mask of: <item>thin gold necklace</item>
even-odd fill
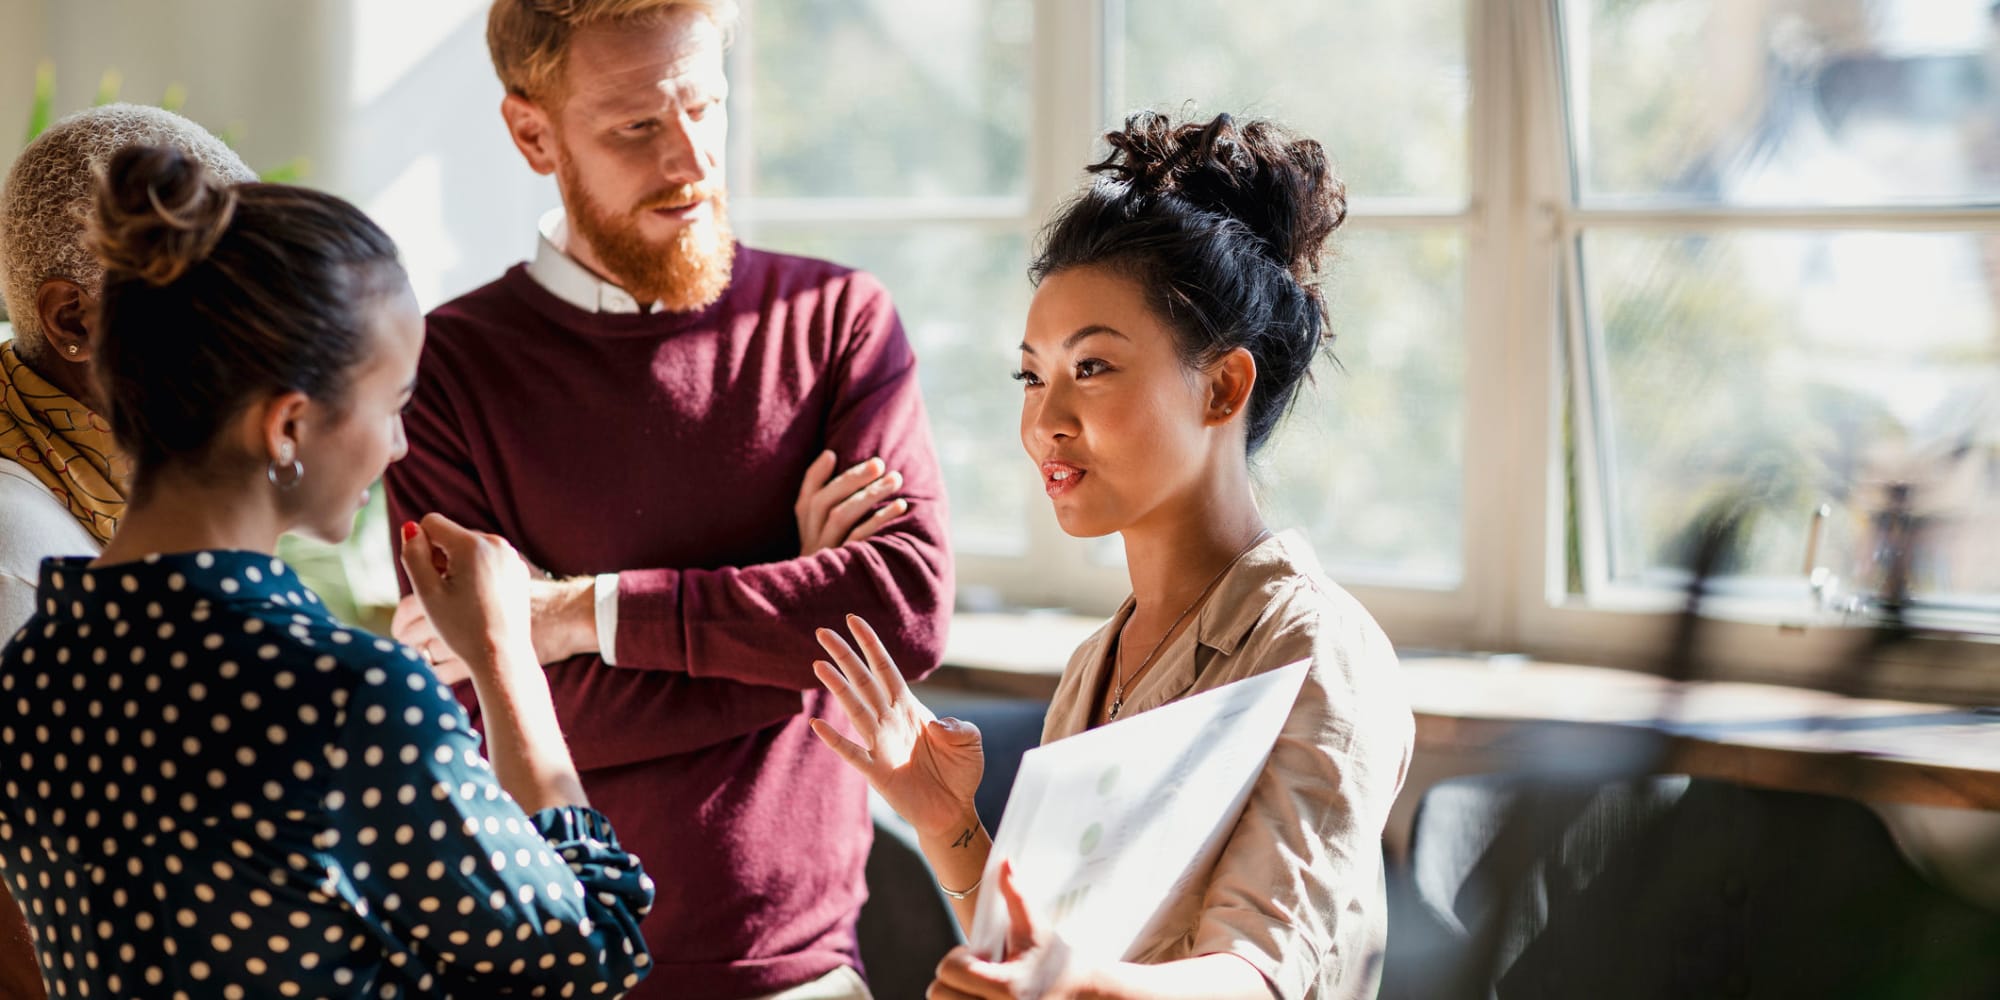
[[[1134,680],[1147,669],[1164,644],[1196,606],[1200,605],[1228,571],[1270,533],[1267,528],[1262,530],[1217,573],[1165,631],[1132,676]],[[1122,666],[1124,649],[1123,630],[1130,620],[1129,615],[1125,623],[1120,623],[1117,646],[1114,651],[1114,685],[1112,701],[1108,713],[1108,720],[1116,720],[1121,713],[1125,690],[1125,674]]]

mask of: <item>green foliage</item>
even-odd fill
[[[260,180],[269,183],[292,184],[300,183],[310,172],[310,160],[304,157],[296,157],[284,163],[260,172]]]
[[[27,132],[22,145],[30,144],[53,124],[56,92],[54,65],[46,60],[37,65],[33,98]],[[311,173],[311,161],[304,157],[295,158],[259,172],[260,179],[267,182],[294,184],[304,181]],[[118,101],[123,88],[123,75],[113,68],[102,73],[92,106],[104,106]],[[187,100],[186,88],[175,82],[167,87],[157,107],[177,114],[183,113]],[[216,134],[219,139],[234,149],[243,131],[240,126],[231,126]]]
[[[371,490],[371,501],[356,513],[350,538],[339,544],[329,544],[297,535],[287,535],[279,540],[278,554],[322,600],[330,613],[344,622],[384,635],[388,634],[395,605],[394,571],[390,556],[392,546],[383,488],[379,483]]]
[[[94,100],[94,106],[103,106],[116,102],[122,89],[122,75],[114,69],[106,69],[100,79],[99,87]]]
[[[50,126],[51,122],[55,88],[53,63],[44,60],[36,69],[34,91],[27,134],[23,144],[31,142]]]

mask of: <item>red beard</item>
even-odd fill
[[[643,306],[655,303],[668,312],[689,312],[704,308],[718,300],[730,283],[735,248],[726,210],[726,193],[720,185],[684,185],[648,196],[630,211],[619,213],[594,200],[577,177],[572,160],[564,159],[559,172],[575,232],[590,248],[600,265],[617,284]],[[709,217],[691,221],[663,243],[648,238],[640,229],[640,219],[655,209],[686,204],[698,198],[708,202]]]

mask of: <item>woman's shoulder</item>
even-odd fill
[[[1286,531],[1259,548],[1256,561],[1243,575],[1247,578],[1233,588],[1240,593],[1232,611],[1238,627],[1245,632],[1245,641],[1254,638],[1317,642],[1329,640],[1387,647],[1386,636],[1364,606],[1325,572],[1307,539],[1298,531]]]
[[[1396,678],[1397,658],[1393,645],[1367,608],[1326,574],[1303,536],[1293,531],[1280,536],[1272,554],[1260,565],[1261,585],[1254,592],[1262,598],[1261,609],[1245,620],[1226,669],[1233,679],[1303,660],[1312,661],[1314,682],[1340,688],[1401,692]],[[1243,603],[1246,612],[1259,602],[1252,600]]]

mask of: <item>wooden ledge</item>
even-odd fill
[[[1560,771],[1614,765],[1624,758],[1654,771],[1684,773],[1747,785],[1905,804],[2000,810],[2000,714],[1942,704],[1853,698],[1822,691],[1772,685],[1708,681],[1679,686],[1653,675],[1610,668],[1529,661],[1522,657],[1408,656],[1400,671],[1416,718],[1418,751],[1491,755]],[[955,619],[945,665],[926,682],[937,687],[1043,700],[1051,697],[1068,654],[1102,622],[1066,615],[960,615]]]

